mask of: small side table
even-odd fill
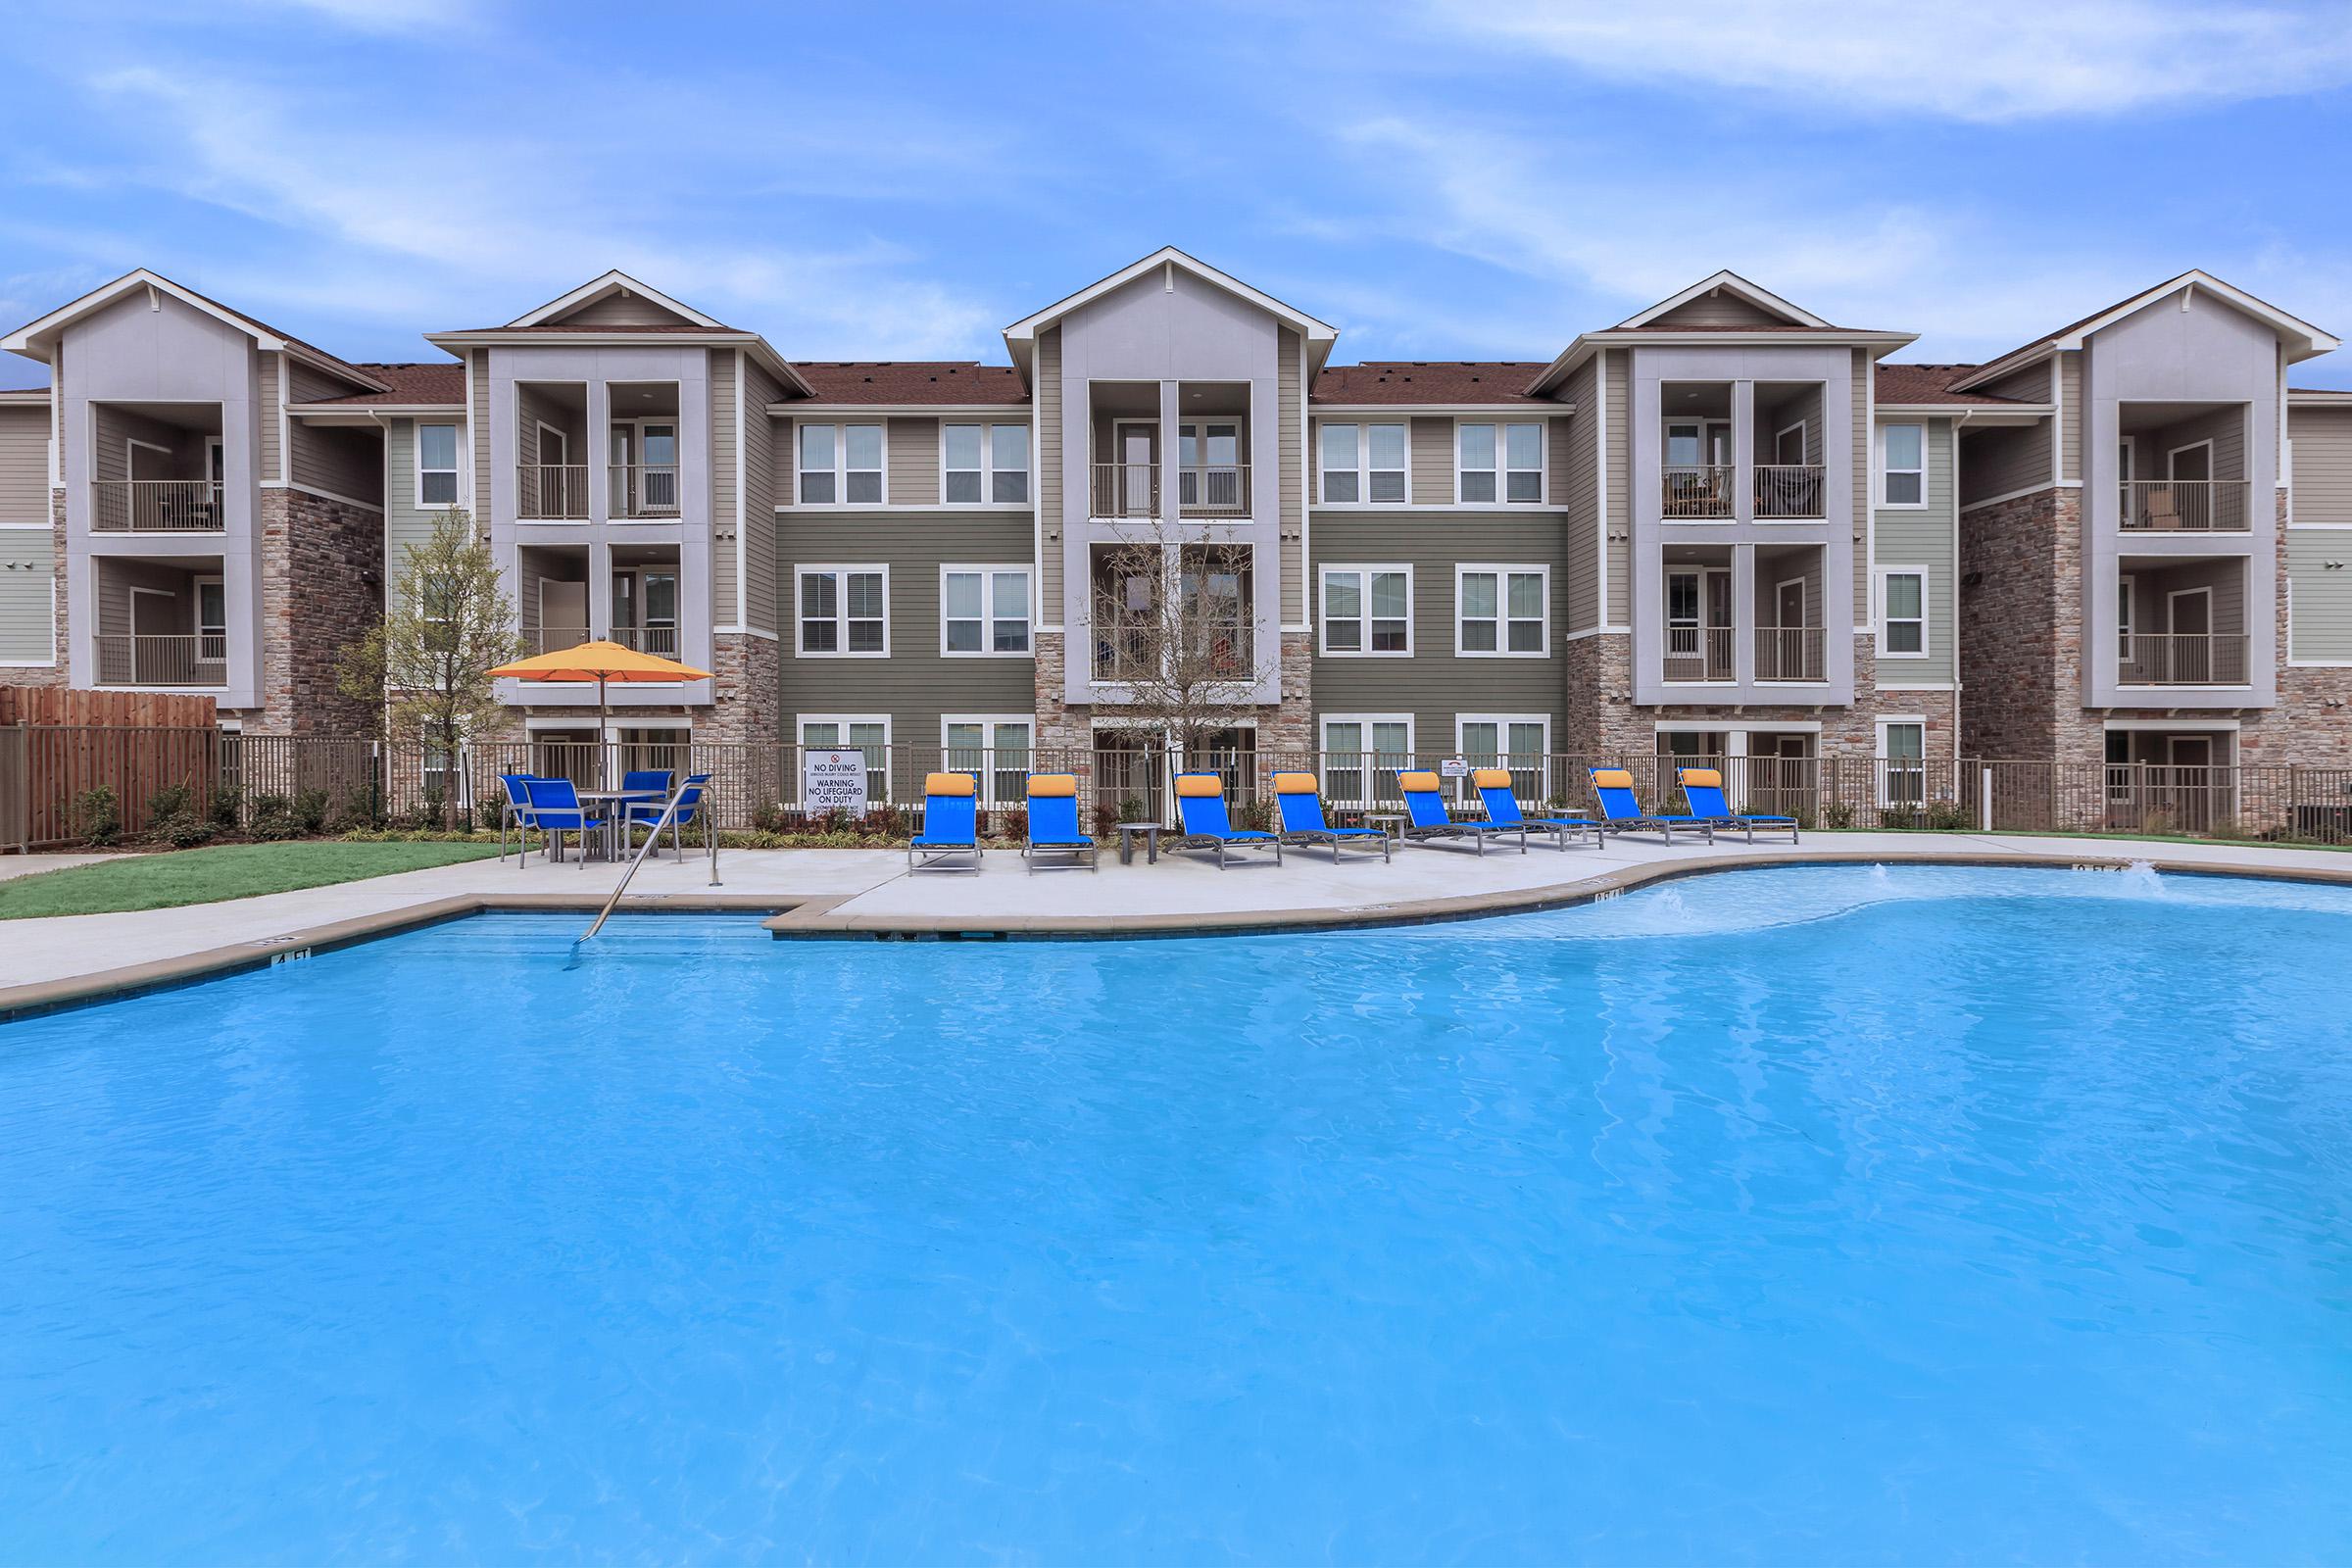
[[[1393,844],[1401,842],[1402,829],[1410,819],[1406,814],[1396,812],[1368,812],[1363,815],[1366,825],[1377,828],[1387,835]]]
[[[1146,842],[1147,864],[1155,864],[1157,857],[1157,841],[1161,828],[1159,822],[1132,821],[1113,824],[1119,838],[1119,859],[1123,865],[1132,863],[1134,837],[1143,836]]]

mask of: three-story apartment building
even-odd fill
[[[755,739],[1022,756],[1038,748],[1142,753],[1133,615],[1168,593],[1200,605],[1228,689],[1219,752],[1369,757],[1595,755],[2341,759],[2351,650],[2352,401],[2286,389],[2287,368],[2336,340],[2202,273],[2177,279],[1983,367],[1886,363],[1910,333],[1842,326],[1726,271],[1540,361],[1333,363],[1336,327],[1180,252],[1163,250],[1006,327],[1007,362],[790,362],[761,338],[613,271],[498,326],[427,333],[438,363],[350,364],[149,272],[132,273],[8,335],[4,346],[49,365],[49,390],[0,398],[0,680],[213,692],[229,723],[294,733],[355,729],[331,664],[398,582],[403,551],[452,508],[467,512],[506,571],[520,634],[537,649],[605,636],[715,672],[711,680],[614,689],[607,739]],[[591,739],[599,722],[586,690],[512,688],[501,738]]]

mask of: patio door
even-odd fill
[[[217,577],[197,577],[193,583],[195,603],[196,660],[201,664],[219,664],[225,661],[226,627],[224,579]]]
[[[2191,832],[2207,832],[2216,816],[2217,774],[2214,769],[2214,740],[2209,734],[2177,734],[2167,738],[2168,777],[2162,797],[2182,829]]]
[[[2212,593],[2209,587],[2175,591],[2168,596],[2169,640],[2173,653],[2169,674],[2175,684],[2196,684],[2210,682],[2214,673],[2211,654]]]
[[[1239,452],[1239,424],[1236,420],[1189,421],[1180,426],[1180,506],[1219,513],[1237,512],[1241,505]]]
[[[1122,516],[1151,516],[1156,514],[1155,486],[1157,424],[1142,422],[1122,422],[1116,426],[1115,435],[1119,451],[1119,474],[1118,514]]]
[[[539,646],[534,652],[553,652],[576,646],[589,638],[587,583],[543,579],[539,588]]]
[[[188,679],[187,659],[179,652],[176,596],[166,591],[133,587],[129,591],[129,613],[131,633],[131,679],[134,684],[171,684]]]

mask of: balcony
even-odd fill
[[[525,520],[584,521],[588,518],[589,467],[581,465],[547,465],[529,464],[516,466],[516,517]]]
[[[525,634],[525,641],[534,656],[567,651],[591,640],[591,629],[583,625],[544,625]]]
[[[1154,518],[1160,514],[1160,467],[1156,462],[1100,463],[1093,465],[1090,515],[1100,518]]]
[[[645,626],[615,626],[611,632],[611,640],[634,652],[674,660],[679,658],[680,634],[676,625],[649,625]]]
[[[1816,464],[1779,464],[1756,466],[1753,479],[1753,517],[1768,520],[1814,520],[1825,516],[1826,466]]]
[[[2245,533],[2251,529],[2250,481],[2239,479],[2166,479],[2122,482],[2119,511],[2120,526],[2126,532]]]
[[[157,687],[222,687],[226,685],[226,635],[212,634],[101,634],[93,637],[97,683],[102,686]]]
[[[1819,626],[1760,626],[1755,631],[1755,679],[1762,681],[1794,682],[1826,682],[1826,629]]]
[[[1663,679],[1670,683],[1712,683],[1733,681],[1736,677],[1735,653],[1736,628],[1728,625],[1669,625],[1666,630]]]
[[[1669,519],[1729,520],[1735,516],[1734,501],[1738,468],[1730,465],[1669,465],[1662,470],[1661,514]]]
[[[2231,686],[2248,684],[2248,638],[2242,634],[2124,634],[2119,650],[2119,684],[2127,686]]]
[[[92,528],[94,532],[220,533],[225,527],[222,485],[215,479],[103,479],[92,482]]]
[[[1250,511],[1250,469],[1248,465],[1229,464],[1187,466],[1179,471],[1179,504],[1181,515],[1192,517],[1247,517]]]
[[[616,464],[610,466],[609,515],[614,519],[675,520],[680,514],[678,466],[673,464]]]

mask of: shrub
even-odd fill
[[[299,792],[293,803],[293,812],[305,836],[317,836],[324,831],[328,814],[330,802],[328,792],[323,789],[312,789]]]
[[[1839,802],[1826,807],[1821,811],[1821,822],[1824,827],[1835,830],[1850,828],[1853,824],[1855,815],[1854,807]],[[1886,821],[1887,826],[1909,826],[1908,822]],[[1795,813],[1801,817],[1806,813]]]
[[[504,808],[504,801],[476,801],[474,812],[475,822],[483,831],[495,831],[500,827]]]
[[[346,788],[337,815],[340,824],[347,830],[381,827],[385,821],[379,795],[371,783],[357,783]]]
[[[119,841],[122,824],[119,799],[111,787],[101,785],[83,792],[74,800],[74,816],[79,836],[93,846],[110,848]]]
[[[193,791],[187,783],[164,786],[151,794],[147,804],[150,820],[158,820],[174,816],[192,814]]]
[[[761,833],[782,833],[791,816],[780,803],[763,802],[754,809],[752,820],[754,831]]]
[[[217,830],[234,832],[240,824],[243,801],[243,790],[237,785],[221,785],[213,794],[209,813],[211,822]]]
[[[253,802],[248,833],[255,840],[266,842],[288,840],[305,836],[292,801],[281,795],[270,794],[256,797]]]
[[[192,811],[182,810],[163,815],[155,820],[150,829],[150,835],[154,841],[175,850],[193,849],[209,843],[217,836],[217,828],[211,820]]]

